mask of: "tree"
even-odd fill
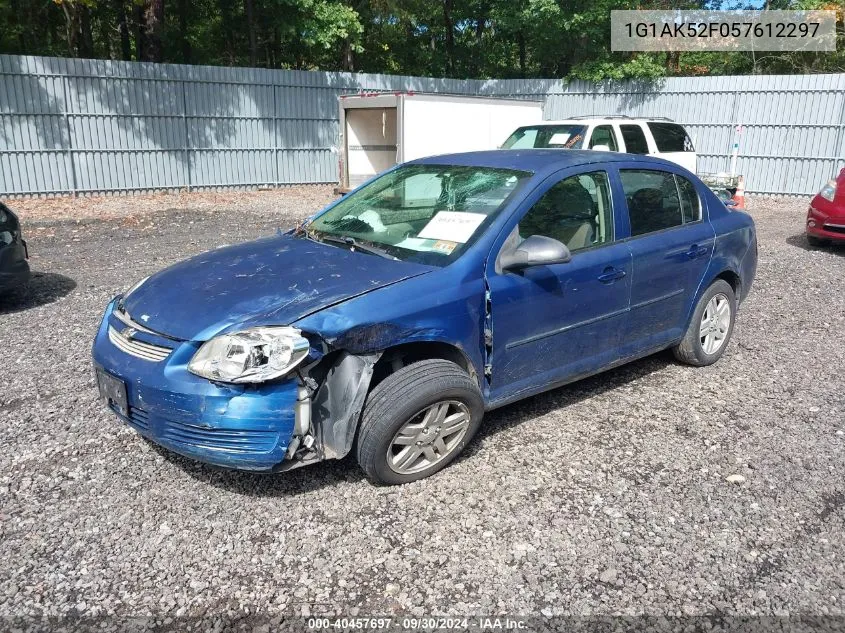
[[[94,57],[94,47],[91,23],[91,10],[95,5],[95,0],[54,0],[57,6],[61,8],[65,17],[66,25],[66,40],[68,52],[71,56],[80,57]]]
[[[711,74],[845,72],[845,41],[842,34],[842,5],[840,0],[767,0],[770,8],[810,9],[827,8],[839,11],[839,50],[835,53],[747,53],[680,52],[632,53],[610,51],[610,11],[617,8],[723,8],[724,0],[433,0],[178,0],[166,5],[163,0],[0,0],[0,52],[281,68],[343,70],[415,75],[479,78],[544,77],[592,80]],[[739,8],[753,0],[729,0]]]
[[[125,0],[113,0],[114,4],[120,41],[121,60],[131,60],[131,45],[128,20],[127,16]]]
[[[164,27],[164,0],[145,0],[144,4],[143,17],[144,22],[143,27],[145,43],[143,54],[140,58],[143,61],[160,62],[164,61],[163,52],[162,34]]]

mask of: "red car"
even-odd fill
[[[837,179],[829,181],[813,199],[808,210],[807,219],[807,240],[812,245],[818,245],[830,241],[837,241],[845,243],[845,169],[841,170]]]

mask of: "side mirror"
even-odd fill
[[[533,235],[527,238],[512,250],[504,253],[500,256],[500,265],[503,270],[517,270],[540,265],[549,265],[569,262],[572,256],[567,246],[557,240],[549,237]]]
[[[611,151],[610,147],[608,145],[604,144],[596,144],[598,145],[594,145],[591,149],[594,151],[607,151],[607,152]]]

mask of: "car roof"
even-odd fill
[[[660,117],[632,117],[620,115],[618,116],[584,116],[572,117],[567,119],[545,120],[538,123],[524,126],[522,127],[530,127],[546,125],[553,125],[574,124],[579,123],[583,124],[596,123],[618,123],[622,124],[626,123],[672,123],[681,125],[671,119]]]
[[[656,167],[678,167],[675,163],[651,156],[589,150],[552,149],[505,149],[438,155],[415,160],[408,162],[417,164],[463,165],[528,171],[537,173],[542,172],[556,171],[563,168],[591,164],[611,163],[623,161],[650,164]]]

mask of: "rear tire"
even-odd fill
[[[375,484],[400,484],[418,480],[434,474],[452,462],[476,433],[484,413],[483,399],[476,383],[457,364],[439,359],[430,359],[417,362],[402,368],[387,377],[375,387],[368,396],[363,413],[357,445],[357,459],[363,470]]]
[[[695,308],[687,331],[680,344],[673,348],[673,355],[681,362],[695,366],[704,366],[713,364],[721,357],[728,345],[734,326],[736,311],[736,298],[732,285],[719,278],[704,292]]]

